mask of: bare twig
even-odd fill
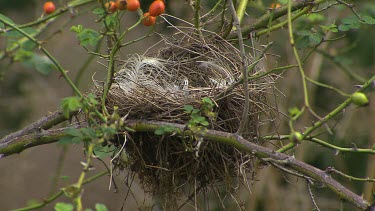
[[[315,208],[315,210],[320,211],[320,210],[314,198],[314,196],[311,189],[311,184],[308,180],[307,182],[307,186],[309,195],[312,202]]]
[[[249,110],[250,109],[249,100],[248,76],[247,71],[247,66],[248,66],[246,58],[245,51],[242,34],[239,20],[232,0],[229,0],[229,7],[232,13],[234,21],[234,26],[236,29],[239,43],[239,47],[241,54],[241,58],[243,83],[244,95],[245,99],[243,112],[242,114],[242,118],[239,127],[237,131],[237,134],[241,135],[243,132],[245,128],[247,122]]]

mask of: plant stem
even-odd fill
[[[38,47],[52,62],[57,68],[62,76],[64,78],[74,91],[79,97],[83,97],[83,96],[79,90],[74,84],[71,80],[66,73],[66,72],[62,66],[59,63],[45,48],[41,46],[41,43],[18,27],[12,23],[6,20],[1,16],[0,17],[0,21],[14,29],[26,37],[31,41],[35,43]]]
[[[245,99],[243,111],[242,116],[239,127],[237,131],[237,134],[241,135],[244,131],[247,123],[249,110],[250,109],[249,98],[249,91],[247,65],[248,67],[246,56],[243,39],[241,31],[240,22],[237,16],[233,2],[233,0],[229,0],[229,6],[231,10],[233,17],[234,21],[234,25],[236,29],[238,38],[240,51],[241,55],[242,72],[243,84],[244,95]]]
[[[243,19],[243,17],[246,11],[247,5],[249,1],[250,0],[240,0],[239,5],[238,3],[237,13],[237,17],[239,21],[239,24],[241,24]]]
[[[13,210],[14,211],[27,211],[36,209],[45,207],[47,205],[64,194],[63,190],[60,190],[60,191],[54,194],[48,198],[47,199],[43,199],[43,202],[39,203],[29,206]],[[109,172],[107,171],[103,171],[83,181],[83,184],[86,184],[91,182],[107,174]]]

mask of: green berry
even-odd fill
[[[296,131],[292,133],[290,137],[291,141],[296,142],[294,143],[298,143],[302,142],[303,138],[303,135],[299,132]]]
[[[364,93],[360,92],[355,92],[351,97],[352,102],[356,105],[359,106],[367,106],[369,103],[369,101],[367,97]]]

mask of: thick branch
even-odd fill
[[[10,141],[25,135],[33,133],[42,130],[46,130],[52,128],[53,126],[58,124],[66,120],[67,120],[64,116],[61,111],[55,111],[55,112],[40,119],[33,123],[18,131],[10,134],[4,137],[0,140],[0,148],[5,144]]]
[[[256,144],[248,141],[242,137],[235,134],[213,130],[209,130],[202,134],[206,141],[207,140],[214,141],[232,146],[241,151],[253,154],[259,158],[269,158],[284,164],[285,168],[294,170],[315,180],[327,187],[342,199],[351,203],[360,209],[364,210],[370,206],[368,202],[333,179],[330,175],[323,171],[296,159],[293,157]],[[0,145],[0,155],[2,157],[13,154],[34,146],[55,142],[60,138],[64,136],[64,129],[57,129],[55,130],[43,131],[39,133],[28,135],[8,141],[7,145],[5,146]],[[184,131],[185,125],[154,121],[130,120],[124,125],[138,132],[153,132],[161,126],[169,126],[177,129],[177,134],[191,135],[189,131]]]
[[[61,138],[65,136],[64,129],[64,128],[60,129],[57,129],[45,131],[46,130],[40,130],[40,131],[33,134],[26,135],[22,136],[16,136],[15,138],[11,139],[4,143],[0,142],[0,158],[17,153],[19,153],[26,149],[36,146],[52,143],[56,142]]]

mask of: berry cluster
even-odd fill
[[[148,12],[144,13],[142,21],[143,26],[151,26],[155,24],[157,16],[161,15],[165,10],[165,1],[163,0],[155,0],[150,6]],[[105,6],[106,10],[111,13],[118,11],[116,10],[121,10],[136,11],[140,8],[140,4],[139,0],[116,0],[116,2],[112,1],[106,3]],[[54,3],[50,1],[49,1],[44,4],[43,9],[46,14],[50,14],[54,12],[56,8]]]

